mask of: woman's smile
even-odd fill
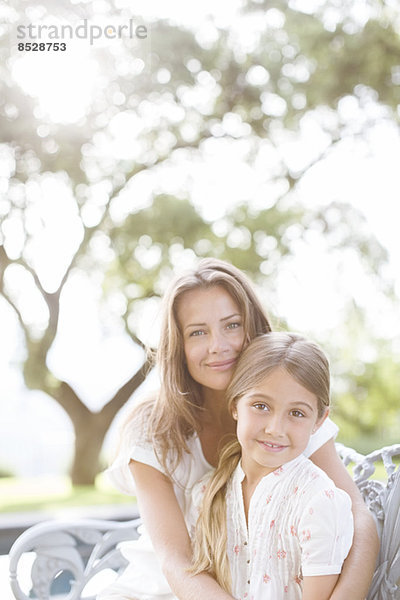
[[[222,371],[227,370],[234,366],[237,360],[237,358],[232,358],[234,359],[230,359],[222,361],[208,362],[207,365],[209,368]]]

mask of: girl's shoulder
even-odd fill
[[[337,488],[335,484],[323,470],[313,463],[310,459],[303,457],[300,468],[297,474],[300,486],[306,501],[307,498],[314,500],[318,498],[323,502],[327,499],[332,500],[340,504],[351,505],[351,500],[347,493],[339,488]]]
[[[302,483],[303,486],[317,489],[319,487],[329,485],[334,485],[333,481],[329,478],[327,474],[310,459],[303,455],[299,459],[298,467],[296,475]]]

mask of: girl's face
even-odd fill
[[[327,410],[322,418],[318,418],[318,404],[317,397],[301,385],[282,368],[276,368],[257,386],[240,398],[232,415],[237,421],[237,435],[242,448],[242,468],[249,480],[253,482],[258,480],[275,470],[283,464],[292,460],[301,454],[305,449],[311,435],[322,423],[328,414]]]
[[[177,314],[184,341],[184,351],[188,370],[193,379],[203,386],[213,390],[224,391],[230,383],[235,364],[243,347],[244,333],[241,310],[230,295],[222,286],[217,285],[206,289],[195,289],[184,293],[180,299],[177,309]]]

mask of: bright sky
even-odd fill
[[[400,217],[398,159],[400,155],[400,136],[398,130],[383,121],[369,132],[368,153],[362,145],[345,143],[328,159],[312,170],[304,179],[299,190],[299,201],[308,205],[326,205],[338,199],[353,204],[365,214],[372,231],[390,252],[392,277],[397,280],[397,291],[400,296],[400,245],[398,239],[398,225]],[[55,373],[73,383],[93,410],[102,405],[121,382],[128,377],[140,354],[115,322],[104,322],[104,314],[93,310],[98,293],[82,275],[72,279],[63,297],[63,315],[59,335],[48,360]],[[208,218],[219,218],[233,203],[244,201],[265,206],[265,197],[273,198],[276,192],[267,181],[264,167],[268,158],[268,148],[264,148],[254,169],[244,162],[245,143],[220,143],[207,145],[203,158],[190,161],[190,178],[185,164],[178,163],[173,168],[159,170],[156,185],[151,178],[139,177],[133,189],[145,205],[156,186],[166,192],[174,193],[189,188],[194,202]],[[7,371],[1,382],[5,401],[0,406],[0,420],[2,437],[18,456],[16,464],[21,473],[35,469],[44,450],[40,448],[30,453],[29,459],[19,454],[22,439],[35,440],[34,432],[43,425],[55,432],[51,442],[55,448],[71,446],[72,431],[61,410],[51,401],[37,394],[37,398],[24,394],[16,370],[8,367],[10,355],[15,362],[20,355],[18,329],[15,318],[4,303],[0,303],[2,337],[11,341],[0,348],[0,363]],[[73,122],[82,117],[101,78],[98,64],[92,59],[89,47],[79,44],[62,57],[50,53],[39,60],[30,52],[14,62],[14,76],[27,92],[39,98],[42,109],[50,121]],[[323,246],[299,245],[296,259],[276,278],[278,304],[272,306],[273,312],[287,317],[292,328],[309,332],[334,326],[341,309],[341,289],[338,283],[338,265],[333,256],[328,256]],[[36,238],[37,268],[46,284],[55,288],[81,231],[67,182],[56,175],[39,179],[29,193],[37,199],[31,217],[33,224],[41,220],[41,235]],[[191,3],[188,12],[182,2],[141,0],[135,2],[135,7],[146,20],[154,14],[198,24],[199,35],[212,39],[213,25],[204,15],[213,12],[219,25],[234,23],[240,31],[235,15],[239,1]],[[374,322],[381,333],[392,337],[399,334],[400,325],[384,306],[374,302],[375,289],[357,274],[350,253],[346,264],[341,266],[341,284],[353,289],[356,297],[368,299]],[[296,142],[282,149],[291,161],[323,144],[313,123],[305,123],[303,133],[309,144],[308,148]],[[31,313],[40,327],[40,318],[33,293],[27,300],[24,310]],[[130,199],[122,197],[115,209],[122,214],[131,209]],[[153,304],[143,316],[143,322],[153,321],[157,313],[157,304]],[[113,126],[120,143],[126,126],[116,119]],[[142,331],[155,343],[156,326]],[[86,218],[96,220],[96,207],[94,203]],[[15,252],[21,242],[16,223]],[[23,284],[23,273],[14,272],[14,277]],[[130,0],[120,0],[119,7],[130,6]],[[342,107],[346,111],[357,110],[351,104]],[[19,414],[23,411],[26,419],[20,424]],[[124,147],[134,152],[127,139]],[[21,437],[15,436],[17,422]],[[10,399],[15,412],[9,412]],[[104,4],[98,0],[99,12]],[[122,142],[118,150],[124,152]],[[54,204],[55,190],[58,202]]]

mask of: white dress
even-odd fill
[[[242,482],[244,474],[239,463],[228,485],[226,500],[227,506],[227,550],[232,576],[232,595],[238,600],[300,600],[302,596],[302,576],[311,576],[338,574],[351,546],[353,534],[353,521],[350,498],[346,492],[337,488],[325,473],[304,456],[301,455],[263,478],[256,487],[250,502],[247,525],[243,505]]]
[[[129,560],[129,565],[116,581],[98,595],[97,600],[174,600],[175,598],[162,572],[147,532],[142,527],[140,539],[129,542],[122,542],[119,546],[123,555]],[[145,437],[145,424],[140,419],[132,423],[129,433],[125,435],[117,457],[107,472],[112,483],[122,492],[135,495],[134,481],[129,468],[130,459],[147,464],[164,473],[164,469],[158,460],[151,444]],[[193,520],[193,502],[192,497],[194,485],[213,468],[204,457],[198,436],[194,435],[188,440],[189,454],[184,454],[174,472],[174,490],[185,519],[190,534],[195,524]],[[305,452],[309,456],[330,439],[337,435],[338,428],[331,420],[326,419],[323,424],[311,438],[310,443]]]

